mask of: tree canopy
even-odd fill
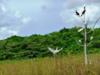
[[[42,57],[51,56],[53,55],[49,52],[48,47],[57,48],[55,47],[63,48],[63,50],[57,55],[64,55],[73,54],[77,54],[83,52],[83,48],[79,45],[78,45],[77,41],[81,38],[83,38],[82,34],[76,31],[80,28],[75,27],[73,28],[69,28],[71,29],[65,28],[64,28],[58,31],[43,35],[36,34],[29,36],[25,37],[17,36],[13,36],[3,40],[0,40],[0,60],[13,59],[24,59],[29,58]],[[91,44],[89,45],[88,50],[89,53],[95,53],[100,52],[100,28],[96,28],[94,32],[94,34],[90,33],[89,34],[88,36],[93,35],[94,37],[94,38]]]

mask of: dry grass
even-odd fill
[[[91,64],[90,64],[86,67],[85,65],[84,67],[83,61],[83,57],[82,55],[78,55],[76,56],[77,55],[63,57],[49,58],[50,57],[44,58],[40,58],[29,60],[12,61],[4,61],[0,62],[0,75],[100,75],[100,55],[98,54],[92,54],[94,55],[90,55]]]

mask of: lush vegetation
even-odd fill
[[[45,35],[37,35],[37,34],[25,37],[17,36],[13,36],[8,38],[4,40],[0,40],[0,60],[11,59],[24,59],[28,58],[41,57],[51,56],[51,53],[49,52],[47,47],[51,47],[53,48],[57,47],[61,48],[62,46],[63,50],[58,54],[60,55],[64,55],[75,54],[83,52],[83,50],[81,46],[77,44],[76,39],[77,41],[81,38],[83,38],[83,35],[80,33],[76,31],[80,28],[74,27],[74,28],[68,29],[64,28],[59,31],[50,33]],[[95,53],[100,52],[100,28],[96,28],[94,32],[93,34],[93,32],[89,33],[89,35],[87,36],[93,35],[94,37],[94,38],[88,48],[88,53]],[[88,40],[89,42],[89,39]],[[82,42],[83,44],[83,41]]]
[[[62,57],[58,57],[52,58],[48,57],[44,58],[37,58],[29,60],[22,60],[18,61],[14,60],[10,61],[8,60],[0,62],[0,75],[100,75],[100,55],[98,54],[91,54],[93,55],[89,55],[89,57],[91,61],[89,65],[85,66],[84,67],[83,56],[81,55],[68,56],[66,57],[67,56]]]

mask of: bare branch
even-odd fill
[[[100,16],[95,22],[93,26],[93,30],[98,22],[99,22],[100,18]]]

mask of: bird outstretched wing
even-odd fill
[[[54,49],[50,48],[49,46],[48,49],[48,50],[54,54],[55,54],[61,51],[63,48],[57,49],[59,48]]]
[[[54,52],[54,49],[53,49],[49,47],[48,48],[49,51]]]
[[[58,49],[54,50],[56,51],[56,53],[60,52],[63,48]]]
[[[61,51],[63,48],[58,49]]]
[[[84,11],[83,9],[81,16],[83,16],[86,12],[86,7],[84,7]]]
[[[76,12],[75,12],[77,16],[80,16],[79,12],[76,10]]]

